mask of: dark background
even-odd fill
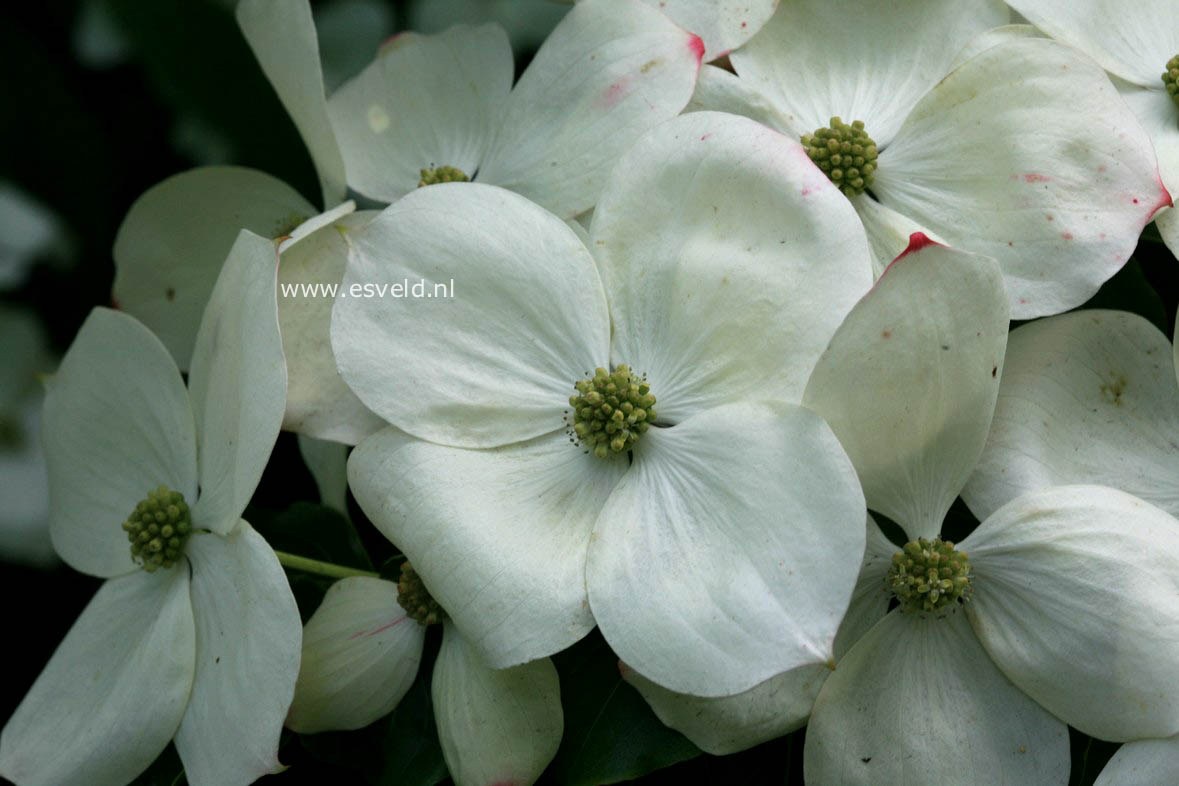
[[[232,163],[261,169],[291,184],[313,203],[319,203],[318,184],[305,148],[237,30],[230,3],[211,0],[57,0],[45,3],[6,3],[0,6],[0,181],[17,187],[57,215],[70,251],[47,253],[16,288],[0,292],[0,303],[37,313],[57,354],[63,353],[92,306],[110,304],[112,239],[134,198],[169,175],[201,164]],[[7,632],[1,644],[6,670],[0,685],[0,720],[8,717],[100,582],[64,567],[32,567],[0,554],[0,588]],[[695,754],[680,737],[660,737],[648,727],[653,720],[629,685],[618,684],[611,655],[597,636],[559,657],[568,724],[592,744],[652,739],[659,755],[632,757],[632,775]],[[303,783],[400,782],[398,762],[360,764],[349,748],[380,748],[391,727],[316,742],[285,735],[282,756],[292,769],[265,782]],[[1172,335],[1179,292],[1175,262],[1150,226],[1132,261],[1091,304],[1137,311]],[[733,757],[702,756],[641,778],[647,784],[677,783],[692,779],[755,784],[801,783],[801,731]],[[319,501],[291,436],[284,433],[256,497],[251,518],[264,522],[291,513],[291,503]],[[363,47],[324,56],[338,69],[368,62],[379,40],[416,19],[412,0],[366,3],[314,2],[317,16],[330,5],[369,5],[354,15]],[[1116,747],[1074,734],[1073,784],[1089,784]],[[353,506],[362,559],[380,568],[395,552]],[[613,709],[643,727],[601,728],[603,712],[591,699],[603,689],[613,697]],[[179,767],[171,748],[141,781],[169,785],[178,780]],[[308,615],[323,587],[308,583],[297,591]],[[569,753],[565,752],[545,781],[560,782],[568,772]],[[975,523],[960,505],[952,525],[964,536]],[[339,523],[321,508],[301,508],[299,515]],[[517,73],[531,55],[526,35]],[[557,19],[563,7],[535,12]],[[414,716],[428,737],[430,720]]]

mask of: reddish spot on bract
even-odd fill
[[[348,640],[354,640],[363,636],[372,636],[389,629],[405,621],[409,617],[403,616],[370,631],[359,631],[350,636]]]
[[[1029,183],[1035,183],[1050,182],[1051,178],[1045,175],[1033,173],[1023,174],[1023,180]]]
[[[886,268],[881,275],[882,280],[888,273],[892,267],[905,257],[928,246],[938,246],[943,245],[932,240],[922,232],[915,232],[910,235],[908,247],[895,258]]]
[[[910,235],[908,247],[896,258],[898,260],[909,254],[931,245],[942,245],[930,239],[923,232],[915,232]]]
[[[689,40],[689,48],[696,56],[698,65],[702,64],[705,51],[705,45],[701,38],[697,35],[691,34]]]
[[[1062,235],[1061,236],[1064,240],[1068,241],[1073,239],[1073,237],[1072,233],[1068,232],[1064,232],[1060,234]]]

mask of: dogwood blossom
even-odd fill
[[[773,19],[746,45],[729,56],[738,76],[713,68],[703,69],[693,106],[739,112],[805,141],[812,155],[849,196],[868,231],[879,271],[905,247],[913,231],[995,258],[1002,268],[1014,318],[1023,319],[1064,311],[1085,301],[1128,260],[1144,225],[1171,199],[1161,183],[1150,139],[1099,66],[1077,51],[1045,39],[986,38],[987,47],[972,39],[1009,19],[1006,7],[996,0],[945,3],[938,0],[904,0],[869,21],[857,0],[799,0],[781,4]],[[959,62],[963,48],[974,54]]]
[[[294,690],[301,636],[299,613],[277,557],[241,515],[261,475],[280,428],[286,378],[275,304],[275,250],[272,242],[243,231],[225,263],[198,332],[187,391],[169,351],[140,322],[120,312],[99,308],[91,313],[48,386],[43,425],[50,486],[50,531],[57,553],[75,569],[106,579],[0,734],[0,772],[20,784],[123,784],[134,778],[174,739],[190,784],[243,784],[282,768],[277,759],[279,732]]]
[[[432,37],[405,32],[386,42],[371,65],[332,95],[328,106],[348,171],[348,185],[367,196],[390,203],[422,184],[457,179],[500,185],[522,194],[566,219],[593,208],[605,178],[620,155],[646,130],[679,114],[691,97],[703,51],[702,41],[638,0],[582,0],[560,21],[514,86],[512,52],[505,32],[498,25],[456,26]]]
[[[556,669],[548,658],[502,670],[490,669],[432,599],[422,596],[421,581],[405,564],[399,584],[371,577],[349,577],[334,584],[305,628],[300,676],[286,725],[301,733],[364,727],[394,709],[414,681],[421,661],[427,624],[443,625],[442,643],[432,677],[433,709],[443,753],[452,778],[458,784],[533,783],[556,753],[564,727]]]
[[[931,244],[919,236],[842,324],[810,380],[804,400],[831,424],[859,472],[869,507],[895,519],[911,541],[875,570],[878,586],[889,588],[900,603],[851,647],[820,690],[806,733],[805,776],[815,783],[1068,783],[1069,761],[1067,723],[1096,738],[1119,740],[1170,735],[1179,729],[1179,689],[1169,677],[1179,665],[1179,611],[1172,600],[1179,589],[1179,520],[1126,493],[1101,486],[1061,486],[1025,494],[995,511],[958,545],[941,540],[940,524],[982,451],[1000,385],[1008,316],[1001,275],[994,261]]]
[[[332,297],[307,295],[299,285],[339,285],[347,251],[339,232],[363,223],[371,214],[348,215],[354,207],[345,199],[345,161],[350,185],[370,196],[390,201],[418,185],[424,168],[458,167],[481,182],[499,182],[570,215],[591,208],[608,167],[644,130],[679,113],[691,96],[702,52],[699,40],[636,0],[593,0],[568,13],[510,93],[513,64],[505,33],[497,25],[457,26],[434,37],[405,33],[387,43],[375,62],[326,101],[313,19],[308,3],[279,0],[243,0],[236,9],[241,29],[304,140],[319,174],[326,214],[319,211],[281,181],[257,171],[235,167],[205,167],[172,177],[145,193],[130,210],[115,242],[115,296],[120,305],[158,332],[184,369],[199,315],[230,243],[242,227],[267,237],[291,236],[284,246],[279,285],[293,292],[280,298],[280,322],[291,379],[284,428],[353,445],[381,424],[340,381],[327,337]],[[562,78],[573,69],[578,80]]]
[[[737,693],[790,668],[829,661],[836,628],[847,606],[864,548],[863,501],[843,451],[820,419],[796,404],[819,354],[850,306],[871,285],[870,257],[852,209],[797,144],[745,118],[697,112],[653,129],[619,162],[598,204],[585,244],[568,224],[514,193],[478,184],[440,184],[409,194],[349,238],[353,248],[344,282],[455,279],[456,298],[382,302],[377,299],[338,299],[333,316],[332,344],[343,376],[364,403],[394,425],[360,443],[349,459],[349,484],[368,517],[405,552],[459,630],[492,668],[508,667],[549,655],[579,640],[596,623],[623,660],[654,681],[682,692],[713,696]]]

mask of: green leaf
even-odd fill
[[[349,732],[331,732],[300,736],[302,746],[316,760],[354,773],[366,783],[376,786],[433,786],[448,777],[435,725],[430,686],[440,639],[435,629],[428,636],[421,667],[411,688],[391,714],[360,730]]]
[[[373,566],[352,523],[336,510],[320,504],[298,501],[277,515],[259,508],[249,507],[243,517],[261,534],[274,549],[350,567],[372,571]]]
[[[547,773],[552,782],[572,786],[618,783],[700,755],[701,751],[681,734],[663,725],[634,688],[622,680],[616,656],[596,629],[579,643],[554,657],[560,678],[565,731],[559,750]]]

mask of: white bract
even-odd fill
[[[1038,38],[975,37],[1008,20],[1008,11],[999,0],[908,0],[890,5],[889,14],[868,14],[857,0],[794,0],[783,3],[761,32],[730,57],[738,76],[708,66],[702,71],[693,107],[743,113],[797,138],[806,137],[815,157],[843,186],[867,229],[879,271],[905,247],[914,230],[999,261],[1014,318],[1024,319],[1064,311],[1085,301],[1128,260],[1143,226],[1171,199],[1161,184],[1149,138],[1099,66],[1074,49]],[[840,118],[838,136],[859,136],[860,151],[830,149],[833,118]],[[959,63],[960,52],[969,45],[974,55]]]
[[[1000,383],[1009,311],[998,266],[991,260],[942,247],[918,237],[909,253],[896,260],[843,324],[811,377],[804,400],[831,424],[859,472],[869,507],[894,518],[911,541],[890,560],[870,569],[878,586],[891,588],[900,603],[850,647],[820,691],[806,732],[805,769],[808,783],[1065,784],[1069,778],[1067,723],[1092,736],[1116,741],[1179,731],[1179,690],[1171,676],[1179,666],[1179,521],[1160,509],[1112,488],[1064,485],[1024,495],[996,511],[957,546],[940,541],[940,524],[982,451]]]
[[[1162,182],[1170,192],[1179,188],[1179,94],[1168,89],[1167,82],[1175,87],[1179,74],[1179,61],[1173,60],[1179,56],[1179,5],[1169,0],[1143,0],[1127,4],[1118,0],[1010,0],[1009,4],[1044,32],[1085,52],[1113,75],[1118,89],[1149,134],[1156,150]],[[1179,255],[1179,211],[1167,210],[1158,214],[1156,224],[1170,251]]]
[[[669,16],[675,23],[699,36],[705,45],[704,60],[709,62],[726,55],[749,40],[770,19],[780,0],[642,0],[648,4],[658,8]]]
[[[614,170],[595,211],[587,247],[564,221],[510,191],[476,184],[440,184],[408,195],[351,236],[352,252],[344,282],[455,279],[455,298],[401,301],[337,300],[331,338],[342,375],[364,403],[394,425],[358,445],[349,462],[349,484],[365,512],[406,554],[465,639],[494,669],[525,663],[568,647],[596,624],[625,662],[659,684],[687,693],[716,696],[741,692],[783,671],[827,661],[864,552],[863,501],[851,466],[825,423],[797,404],[817,359],[846,312],[871,284],[870,255],[853,210],[797,144],[743,117],[701,112],[666,123],[643,137]],[[606,381],[607,371],[623,378],[615,411],[569,401]]]
[[[282,722],[294,690],[301,636],[300,616],[277,557],[241,515],[263,471],[280,428],[286,382],[275,303],[276,252],[272,242],[243,231],[226,261],[198,332],[187,389],[166,347],[132,316],[101,308],[92,311],[48,387],[43,424],[50,490],[50,531],[58,555],[77,570],[106,579],[0,734],[0,772],[20,784],[127,784],[174,739],[190,784],[245,784],[281,768],[276,753]],[[140,533],[134,560],[127,532]]]
[[[962,496],[976,516],[983,517],[1024,492],[1063,484],[1094,483],[1121,489],[1179,516],[1179,387],[1172,343],[1152,324],[1138,315],[1117,311],[1085,310],[1033,322],[1013,330],[991,431],[979,462]]]
[[[362,728],[393,710],[413,684],[421,661],[426,629],[420,610],[409,615],[399,602],[399,585],[380,579],[354,576],[335,583],[305,627],[299,680],[286,724],[301,733]],[[442,613],[434,622],[444,624],[441,648],[434,668],[431,687],[434,715],[444,756],[451,776],[459,786],[535,782],[557,751],[564,728],[556,669],[548,658],[502,670],[491,670]]]
[[[381,425],[379,419],[365,409],[338,377],[327,337],[332,295],[317,288],[340,284],[347,250],[340,233],[366,220],[345,197],[344,167],[328,117],[314,25],[308,4],[273,0],[242,0],[236,10],[242,31],[307,145],[321,182],[324,213],[283,182],[260,171],[238,167],[203,167],[172,176],[147,191],[133,204],[117,233],[113,253],[116,265],[114,297],[118,305],[153,329],[172,353],[181,369],[187,369],[199,321],[225,257],[241,228],[266,238],[284,239],[279,276],[279,318],[290,383],[283,427],[319,438],[353,444]],[[316,287],[317,297],[299,288],[304,284]]]

